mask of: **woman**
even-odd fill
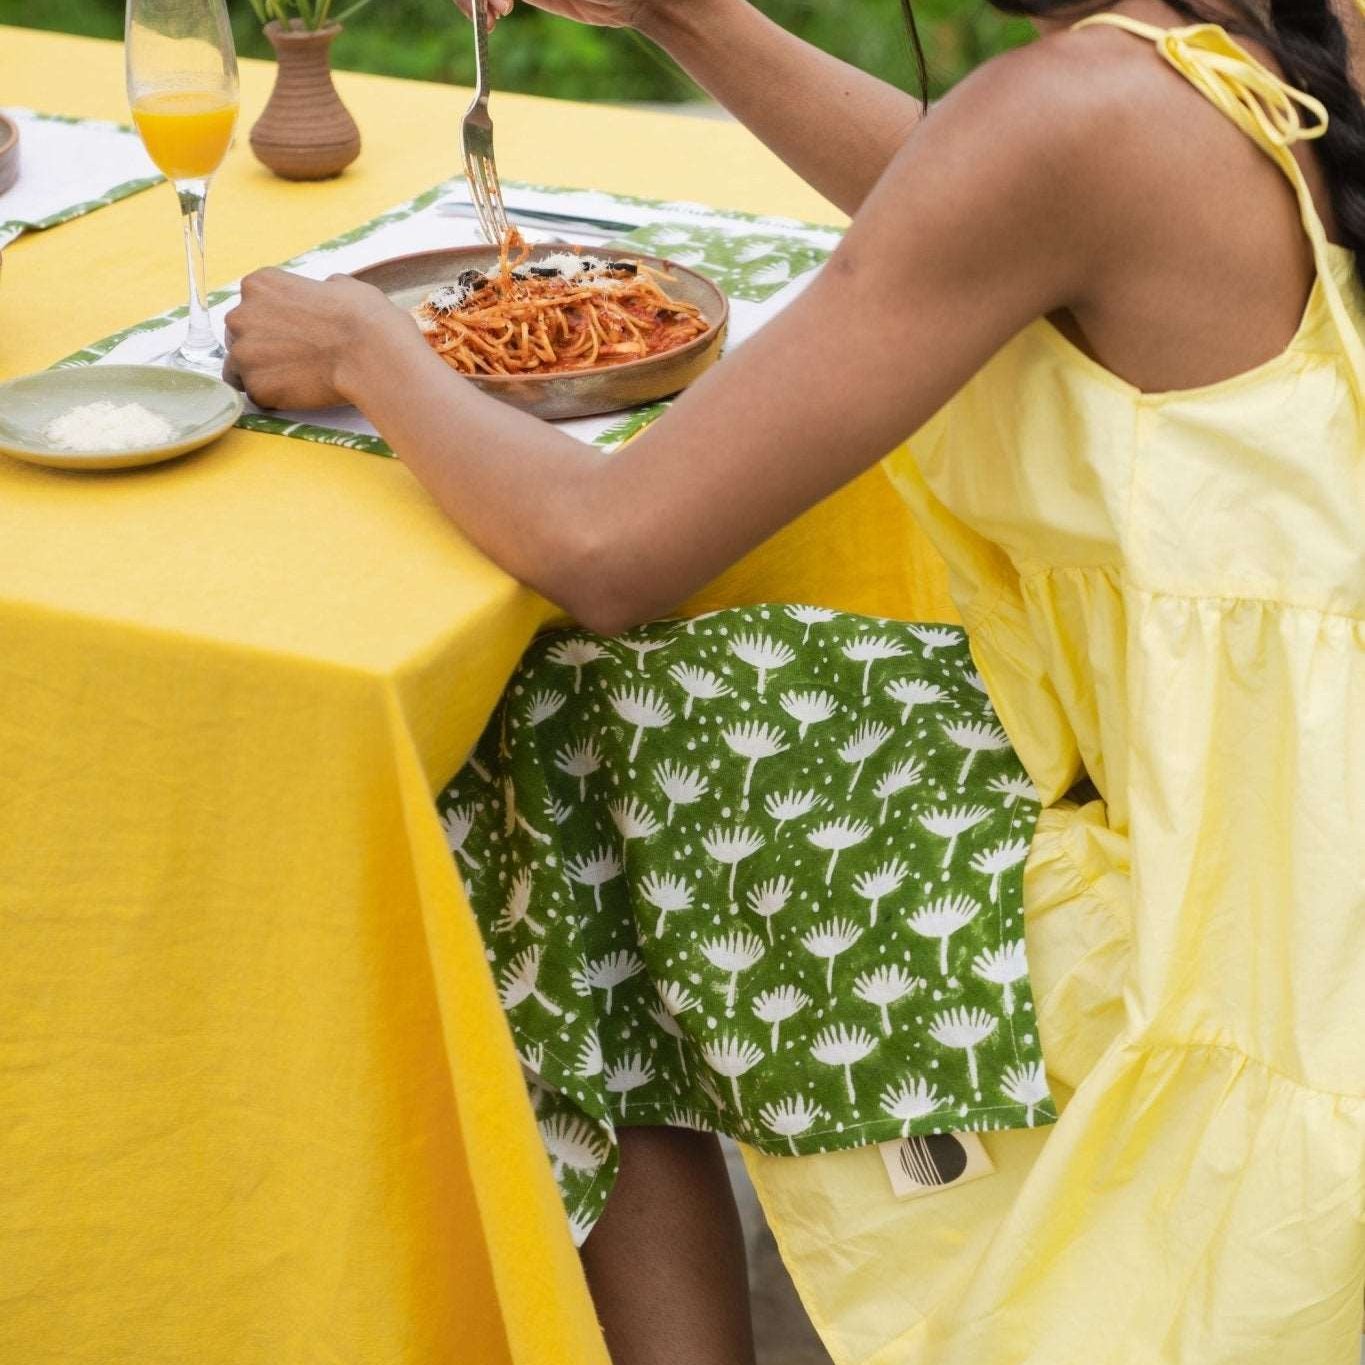
[[[1003,1177],[875,1215],[836,1194],[854,1163],[830,1157],[764,1163],[765,1194],[806,1219],[786,1235],[809,1301],[880,1313],[874,1333],[826,1332],[845,1359],[1337,1365],[1354,1360],[1365,1266],[1365,949],[1362,944],[1365,663],[1365,120],[1341,27],[1325,0],[1273,0],[1269,25],[1240,0],[1128,0],[1076,26],[1084,7],[1010,0],[1036,20],[1041,41],[987,64],[932,110],[802,45],[736,0],[536,0],[571,19],[640,28],[855,222],[814,285],[623,452],[604,462],[552,429],[486,399],[445,370],[405,315],[353,280],[314,284],[272,271],[249,278],[232,319],[232,368],[256,400],[281,408],[356,402],[464,533],[500,564],[605,637],[661,616],[741,554],[914,433],[887,467],[951,565],[976,668],[1044,808],[1022,887],[1027,937],[1041,1041],[1055,1089],[1071,1097],[1051,1135],[997,1134]],[[638,1129],[620,1116],[621,1181],[583,1255],[615,1359],[734,1363],[751,1358],[740,1251],[714,1143],[680,1116]],[[486,802],[525,850],[553,835],[529,818],[524,773],[586,779],[603,755],[540,752],[513,733],[535,700],[512,697],[478,759],[514,781],[513,799]],[[629,884],[618,902],[644,956],[673,913],[657,867],[618,878],[608,849],[595,870],[580,857],[573,927],[586,936],[606,880]],[[729,886],[717,900],[717,961],[730,1020],[759,1001],[738,993],[760,922]],[[649,729],[638,688],[611,777],[627,864],[650,839],[628,802],[660,799],[631,749]],[[506,920],[533,949],[503,985],[510,1018],[536,987],[534,931],[555,911],[513,878],[501,884]],[[661,642],[690,666],[735,654],[704,625],[651,627],[606,652],[622,667]],[[661,1040],[635,1018],[640,1052],[619,1058],[615,1096],[627,1106]],[[976,958],[913,959],[936,988],[956,989]],[[869,910],[856,888],[833,883],[814,925]],[[742,808],[762,740],[716,778]],[[617,975],[668,990],[671,957],[638,972],[627,954]],[[989,800],[968,769],[942,803],[963,810]],[[963,668],[920,679],[968,707]],[[852,1031],[854,1001],[831,986],[827,1024]],[[841,676],[841,715],[876,690]],[[1080,808],[1062,797],[1084,776],[1103,799]],[[739,1050],[728,1057],[738,1112],[748,1115]],[[724,1126],[725,1084],[711,1086],[711,1126]],[[1015,935],[1002,915],[992,951],[1008,954]],[[596,1008],[600,983],[579,980],[580,1008]],[[875,625],[901,653],[908,628]],[[559,661],[581,672],[591,639]],[[772,635],[774,615],[735,628]],[[799,671],[809,640],[784,647]],[[680,1038],[679,1085],[694,1075]]]

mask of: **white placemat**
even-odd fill
[[[17,182],[0,197],[0,249],[27,230],[48,228],[94,210],[158,183],[162,179],[133,129],[114,123],[45,114],[22,108],[3,109],[20,129],[20,168]]]
[[[806,286],[839,241],[839,231],[783,219],[763,218],[690,204],[642,200],[587,190],[570,190],[503,182],[513,221],[518,206],[556,213],[603,218],[636,225],[632,230],[590,238],[575,231],[573,238],[586,246],[612,242],[666,257],[712,277],[730,297],[731,321],[727,349],[741,344]],[[459,178],[444,183],[387,213],[286,263],[287,268],[313,278],[354,271],[390,257],[448,246],[474,245],[480,241],[474,221],[443,214],[443,203],[467,200],[464,180]],[[392,453],[361,413],[348,407],[302,413],[247,411],[239,426],[382,454]],[[60,364],[142,363],[171,349],[186,311],[180,307],[91,345]],[[659,404],[627,412],[558,424],[580,440],[610,448],[634,435],[664,408]],[[236,283],[210,296],[214,324],[221,332],[223,316],[238,300]]]

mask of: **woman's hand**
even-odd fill
[[[526,0],[537,8],[585,24],[606,27],[633,27],[640,23],[648,6],[648,0]],[[515,0],[489,0],[490,27],[499,18],[511,13]],[[467,16],[471,11],[471,0],[455,0]]]
[[[347,376],[361,356],[371,356],[388,342],[423,345],[414,323],[378,290],[342,274],[321,283],[278,269],[256,271],[242,280],[241,303],[226,316],[229,352],[223,375],[264,408],[306,409],[332,406],[351,401],[347,388]]]

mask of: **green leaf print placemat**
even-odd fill
[[[157,184],[162,180],[133,129],[121,124],[41,113],[23,108],[7,108],[2,111],[17,124],[20,132],[20,173],[14,185],[0,196],[0,249],[25,232],[53,227]]]
[[[572,190],[505,182],[513,202],[543,211],[640,223],[637,228],[611,241],[583,241],[584,247],[624,246],[673,259],[715,279],[731,300],[730,346],[738,345],[786,306],[839,244],[839,230],[789,220],[729,212],[689,203],[647,200],[590,190]],[[476,224],[441,213],[443,200],[464,198],[464,179],[456,177],[289,261],[283,267],[314,278],[356,270],[387,258],[444,246],[475,245],[478,241]],[[393,454],[366,418],[351,407],[309,412],[265,412],[249,409],[237,424],[244,428],[345,447],[383,456]],[[59,364],[141,363],[169,348],[168,330],[184,323],[184,307],[155,316],[85,347]],[[635,410],[561,423],[562,429],[585,442],[610,450],[634,436],[663,411],[667,404],[651,404]],[[238,299],[236,282],[209,296],[216,327]]]

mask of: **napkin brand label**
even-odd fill
[[[974,1132],[917,1135],[878,1144],[895,1196],[900,1199],[916,1198],[992,1174],[995,1168],[980,1139]]]

